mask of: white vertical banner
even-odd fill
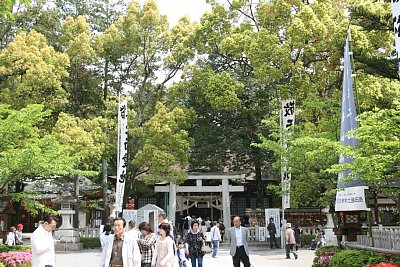
[[[399,67],[399,75],[400,73],[400,1],[398,0],[392,0],[392,6],[393,18],[394,28],[395,42],[395,46],[397,54],[398,61]]]
[[[127,110],[127,101],[125,100],[120,103],[119,102],[118,119],[118,133],[119,137],[118,144],[118,157],[117,176],[116,189],[116,193],[115,212],[122,212],[123,200],[124,196],[125,182],[127,173],[128,157],[128,153],[127,149],[128,143],[128,133]]]
[[[268,226],[269,219],[272,218],[273,218],[276,229],[276,237],[280,237],[281,235],[280,216],[280,209],[276,208],[268,208],[270,209],[265,209],[265,221]],[[269,233],[267,230],[266,233],[267,238],[270,238]]]
[[[281,117],[281,125],[287,132],[291,126],[295,124],[295,100],[291,99],[286,100],[282,100]],[[282,198],[282,208],[285,209],[290,208],[290,182],[291,178],[290,167],[286,167],[286,159],[282,158],[281,179],[283,195]],[[287,134],[283,134],[282,137],[283,138],[282,143],[285,148],[287,147],[287,140],[283,137]]]

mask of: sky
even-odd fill
[[[189,15],[191,21],[199,21],[201,17],[207,10],[211,10],[211,6],[206,3],[206,0],[154,0],[157,2],[160,13],[167,16],[169,20],[170,25],[173,26],[179,21],[179,19],[185,15]],[[144,0],[138,1],[142,4],[146,1]]]

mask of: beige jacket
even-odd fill
[[[285,244],[296,244],[296,242],[294,232],[291,228],[289,228],[285,230],[286,241]]]

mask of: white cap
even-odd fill
[[[287,223],[286,226],[286,228],[291,228],[291,223]]]

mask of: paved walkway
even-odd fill
[[[306,250],[299,250],[299,257],[296,261],[293,257],[293,254],[291,255],[292,259],[285,259],[285,251],[281,249],[276,249],[272,250],[264,247],[251,247],[250,258],[251,264],[255,267],[311,267],[314,256],[314,251]],[[56,257],[56,261],[57,267],[98,267],[101,255],[101,251],[98,249],[89,249],[78,252],[57,252]],[[232,259],[229,253],[228,247],[222,245],[219,251],[217,258],[212,258],[210,253],[204,256],[203,267],[228,267],[232,266]]]

